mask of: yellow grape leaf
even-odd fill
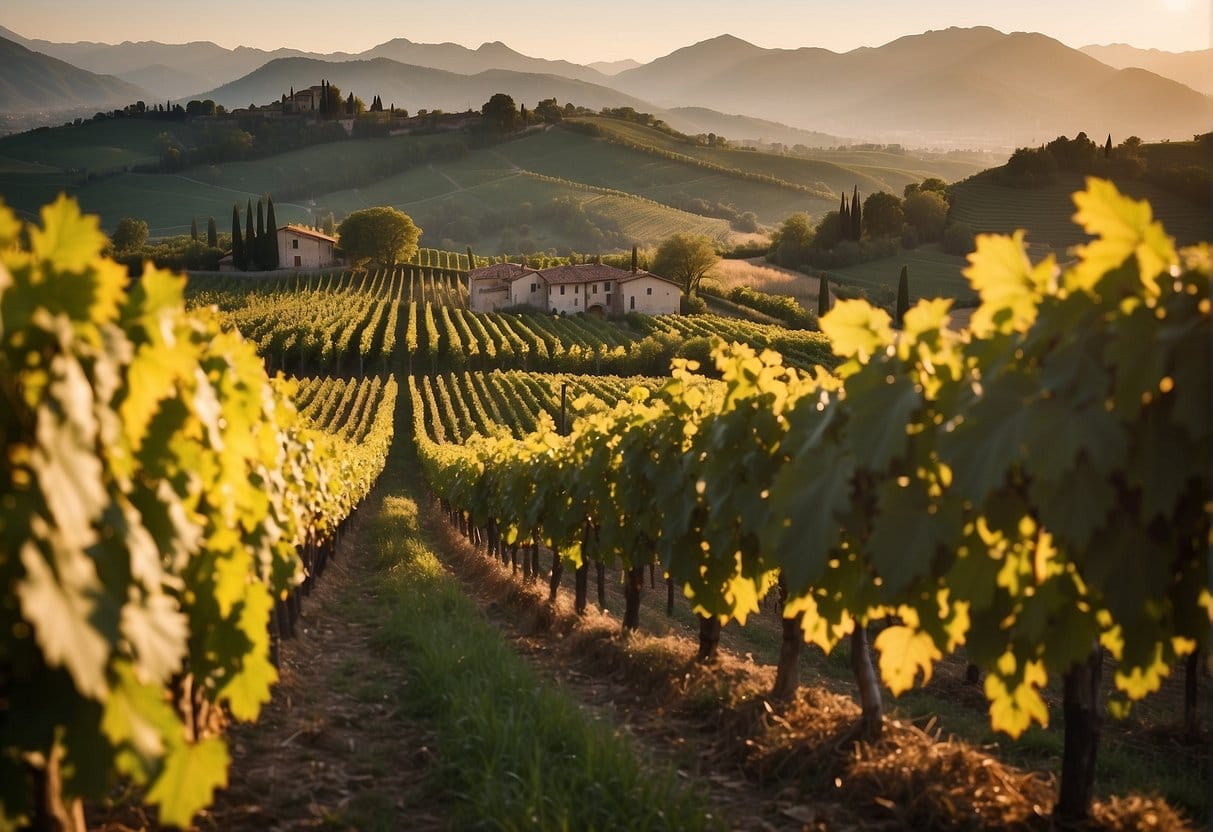
[[[0,248],[7,248],[16,244],[21,227],[21,223],[13,212],[0,199]],[[0,266],[0,272],[4,268]]]
[[[828,654],[852,628],[850,617],[844,614],[841,621],[837,623],[831,623],[825,616],[821,615],[815,599],[809,594],[794,598],[789,598],[785,603],[783,611],[784,618],[792,618],[802,614],[801,626],[805,642],[816,645]]]
[[[748,615],[759,610],[759,595],[758,588],[752,580],[740,575],[733,575],[725,584],[723,596],[726,603],[730,605],[732,614],[737,620],[740,626],[744,626]]]
[[[983,301],[971,319],[971,328],[975,335],[981,336],[999,332],[1024,331],[1035,321],[1039,300],[1057,271],[1052,255],[1033,268],[1026,253],[1023,230],[1018,230],[1010,237],[999,235],[977,235],[975,251],[968,255],[969,265],[962,271]]]
[[[215,789],[226,786],[229,755],[225,743],[219,738],[208,738],[193,744],[184,744],[174,747],[166,757],[164,767],[148,792],[147,800],[160,805],[160,819],[163,823],[183,828],[191,827],[194,814],[210,804]]]
[[[993,729],[1005,732],[1013,738],[1018,738],[1034,721],[1044,727],[1048,725],[1048,709],[1039,691],[1047,682],[1047,675],[1041,662],[1032,660],[1025,665],[1023,675],[1012,690],[1002,676],[992,673],[987,675],[984,686],[986,695],[990,703],[989,712]],[[1007,654],[1002,658],[1010,658],[1009,663],[999,659],[1000,670],[1005,670],[1009,664],[1012,674],[1015,663],[1013,656]]]
[[[820,321],[821,328],[830,340],[834,353],[845,358],[856,357],[862,362],[892,340],[891,320],[887,312],[861,300],[840,300]]]
[[[230,677],[229,681],[219,689],[216,696],[227,700],[233,716],[244,721],[251,721],[257,718],[262,704],[269,701],[271,687],[278,679],[277,671],[269,660],[269,648],[268,621],[273,609],[273,599],[263,585],[250,583],[240,613],[239,624],[240,630],[250,643],[249,651],[242,657],[240,670]]]
[[[1073,198],[1078,210],[1073,218],[1090,234],[1099,239],[1078,249],[1081,259],[1073,271],[1077,287],[1091,291],[1108,272],[1115,269],[1132,256],[1136,256],[1142,281],[1149,295],[1156,296],[1159,292],[1157,276],[1177,259],[1173,242],[1166,234],[1161,224],[1153,219],[1152,208],[1147,200],[1138,201],[1122,195],[1110,181],[1088,177],[1086,190],[1074,193]]]
[[[942,655],[928,634],[907,626],[895,625],[883,630],[875,640],[874,645],[879,652],[879,665],[882,678],[895,696],[913,688],[918,671],[922,671],[924,684],[930,680],[934,661],[941,659]]]
[[[924,333],[945,328],[949,320],[948,313],[953,303],[952,299],[940,298],[920,300],[905,313],[903,324],[903,330],[907,336],[914,340]]]
[[[55,202],[45,206],[41,209],[42,229],[32,226],[29,230],[31,252],[40,260],[49,262],[55,270],[77,273],[83,272],[99,254],[106,243],[106,239],[100,230],[98,215],[81,215],[77,202],[62,193]]]
[[[112,670],[112,687],[104,703],[100,729],[118,751],[116,763],[119,771],[142,781],[153,763],[164,751],[165,739],[175,737],[182,729],[171,705],[165,700],[162,685],[139,683],[133,669],[127,661],[119,660],[114,663]]]
[[[1123,692],[1131,699],[1136,700],[1141,699],[1159,689],[1163,678],[1169,675],[1170,668],[1163,658],[1162,645],[1156,645],[1153,659],[1148,666],[1135,668],[1127,673],[1120,669],[1115,672],[1114,677],[1116,688]]]

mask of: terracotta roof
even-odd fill
[[[518,264],[508,262],[492,264],[474,269],[469,272],[469,278],[473,280],[498,279],[514,280],[526,274],[534,274],[534,270]]]
[[[337,239],[309,228],[298,226],[288,224],[279,228],[278,231],[284,230],[297,235],[334,243],[336,243]]]
[[[631,276],[630,272],[602,264],[580,264],[551,267],[538,272],[548,285],[577,284],[604,281],[619,281]]]
[[[629,273],[618,281],[623,284],[645,277],[650,277],[670,284],[676,287],[681,291],[682,287],[678,282],[668,278],[642,270],[635,273]]]

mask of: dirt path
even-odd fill
[[[431,803],[419,788],[430,762],[430,742],[423,728],[400,714],[407,693],[406,669],[389,663],[371,645],[377,622],[369,617],[380,581],[369,555],[364,515],[359,516],[311,595],[305,599],[296,637],[283,642],[281,679],[257,724],[236,726],[229,735],[233,760],[228,789],[218,795],[213,809],[199,820],[199,829],[242,830],[361,829],[371,827],[425,830],[446,828],[444,807]],[[376,501],[372,498],[362,512],[372,511]]]

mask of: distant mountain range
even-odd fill
[[[1084,46],[1080,51],[1114,68],[1140,68],[1179,82],[1203,94],[1213,95],[1213,48],[1201,50],[1176,53],[1154,49],[1144,50],[1124,44]]]
[[[14,41],[0,53],[0,88],[11,91],[0,102],[0,112],[111,106],[139,98],[151,101],[209,97],[228,107],[269,102],[291,88],[307,87],[325,78],[369,101],[375,94],[400,108],[459,110],[478,107],[494,92],[506,92],[527,105],[551,97],[589,107],[626,106],[655,113],[682,131],[820,145],[844,135],[868,141],[967,147],[1035,144],[1082,130],[1095,137],[1187,138],[1213,124],[1213,99],[1174,79],[1211,88],[1210,49],[1202,53],[1159,53],[1116,46],[1086,48],[1101,60],[1038,33],[1004,33],[985,27],[932,31],[842,53],[819,48],[767,49],[727,35],[688,46],[643,65],[631,60],[587,65],[529,57],[497,41],[472,49],[454,43],[420,44],[399,37],[361,53],[316,54],[292,50],[225,49],[213,43],[60,44],[23,38],[0,26],[0,37]],[[13,50],[18,45],[70,64],[84,75],[70,75],[60,63],[32,71],[28,52]],[[20,81],[33,73],[52,84]]]
[[[1032,144],[1081,131],[1100,136],[1183,137],[1208,130],[1213,120],[1213,101],[1177,82],[1140,69],[1119,70],[1036,32],[1006,34],[987,27],[934,31],[901,38],[882,46],[837,53],[818,48],[765,49],[727,35],[687,47],[612,78],[613,86],[662,106],[697,105],[759,117],[809,129],[921,144]]]
[[[148,95],[145,90],[121,79],[89,72],[65,62],[31,50],[0,37],[0,112],[28,112],[61,111],[74,108],[91,107],[98,110],[121,106]]]
[[[231,108],[274,101],[291,88],[303,89],[324,79],[337,86],[344,94],[352,92],[368,101],[377,94],[385,105],[414,112],[422,108],[454,112],[480,108],[495,92],[503,92],[532,107],[540,99],[554,97],[562,103],[570,101],[591,108],[630,106],[643,111],[648,103],[611,88],[562,76],[493,69],[470,75],[426,67],[404,64],[385,57],[371,59],[332,62],[311,58],[284,58],[273,60],[248,75],[199,95]]]

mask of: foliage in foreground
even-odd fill
[[[255,720],[277,675],[270,661],[270,618],[276,600],[304,576],[295,548],[325,538],[352,509],[382,468],[392,424],[380,422],[363,449],[347,448],[297,422],[289,384],[269,379],[253,347],[206,310],[184,312],[183,278],[148,267],[128,291],[125,268],[98,255],[106,242],[95,217],[81,216],[75,202],[63,198],[42,211],[42,226],[24,228],[0,205],[0,389],[4,397],[0,497],[4,502],[0,580],[7,589],[0,613],[0,827],[57,822],[68,828],[83,826],[80,798],[102,798],[120,776],[145,788],[163,823],[184,826],[226,780],[228,756],[219,708],[240,720]]]
[[[1066,677],[1067,717],[1077,725],[1098,713],[1091,685],[1093,646],[1114,655],[1118,710],[1156,690],[1176,660],[1207,644],[1210,615],[1206,551],[1208,530],[1209,246],[1177,252],[1146,204],[1124,198],[1108,183],[1093,180],[1076,196],[1077,220],[1095,239],[1063,273],[1051,258],[1034,266],[1025,255],[1022,237],[981,236],[966,273],[982,300],[964,336],[947,328],[948,300],[922,301],[907,312],[902,330],[866,302],[839,302],[821,323],[843,365],[812,377],[783,366],[779,355],[736,346],[716,356],[726,387],[722,395],[704,386],[687,362],[675,362],[674,378],[655,397],[642,390],[612,411],[585,419],[566,437],[546,427],[521,440],[499,435],[452,447],[429,442],[418,419],[418,442],[430,483],[449,502],[500,525],[507,543],[540,538],[580,566],[584,541],[597,540],[596,556],[635,569],[656,557],[706,618],[744,621],[778,577],[787,593],[785,616],[800,635],[828,651],[878,617],[897,616],[876,640],[881,678],[897,694],[930,677],[934,661],[962,646],[984,673],[992,726],[1014,735],[1049,718],[1041,693],[1051,673]],[[1071,772],[1069,743],[1059,812],[1073,817],[1086,812],[1093,766]],[[879,709],[879,695],[857,666],[864,707]],[[1077,727],[1075,744],[1092,752],[1096,738]]]

